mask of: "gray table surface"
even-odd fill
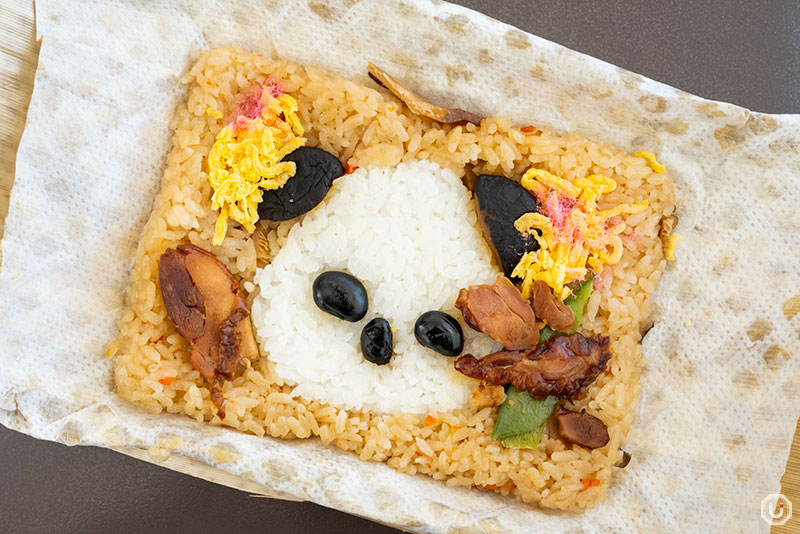
[[[800,113],[800,2],[739,0],[676,2],[657,0],[638,1],[490,0],[461,0],[456,2],[548,39],[698,95],[734,103],[762,112]],[[47,532],[215,532],[343,533],[348,532],[390,533],[396,530],[309,503],[297,503],[250,497],[244,493],[180,474],[99,448],[66,446],[36,440],[0,427],[0,533]]]

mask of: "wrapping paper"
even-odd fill
[[[67,443],[131,448],[162,460],[172,454],[209,464],[264,487],[264,492],[308,500],[419,532],[768,532],[758,513],[762,498],[777,491],[800,408],[800,275],[796,266],[800,251],[800,116],[768,115],[698,98],[538,38],[463,8],[420,0],[263,1],[63,2],[37,1],[37,32],[43,39],[28,121],[19,149],[16,178],[4,240],[0,296],[0,423],[39,438]],[[682,240],[656,294],[656,325],[643,341],[647,363],[635,425],[626,447],[634,460],[615,476],[606,501],[582,515],[546,512],[484,491],[450,488],[425,476],[411,477],[310,440],[291,442],[251,436],[178,416],[149,414],[118,399],[113,391],[112,362],[103,357],[105,347],[113,338],[138,236],[151,208],[170,144],[168,125],[176,105],[187,96],[178,79],[203,49],[234,44],[364,81],[369,59],[437,102],[613,143],[629,151],[644,149],[655,152],[676,181]]]

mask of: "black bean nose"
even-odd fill
[[[366,360],[378,365],[383,365],[389,362],[393,353],[393,336],[390,325],[386,319],[378,317],[369,322],[363,329],[360,338],[362,354]]]

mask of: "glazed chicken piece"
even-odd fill
[[[455,305],[461,312],[466,323],[472,328],[488,335],[493,339],[503,344],[506,349],[515,350],[529,349],[536,346],[539,338],[539,327],[536,323],[536,316],[530,304],[508,278],[499,274],[494,285],[474,285],[460,291]]]
[[[237,282],[225,265],[210,253],[193,245],[182,245],[174,249],[167,249],[159,260],[159,282],[167,313],[179,333],[188,340],[192,348],[191,361],[195,368],[205,377],[213,380],[212,399],[218,409],[220,417],[224,418],[224,406],[220,389],[222,381],[231,379],[245,360],[255,360],[259,357],[246,302]]]
[[[529,350],[503,351],[491,354],[479,359],[468,353],[455,361],[455,368],[464,375],[497,385],[511,384],[518,390],[528,391],[533,397],[542,398],[551,395],[571,398],[577,395],[603,371],[611,355],[608,338],[602,336],[586,337],[576,333],[571,335],[552,338],[537,348]]]
[[[536,280],[533,285],[532,300],[533,309],[537,317],[543,321],[554,330],[561,332],[568,332],[573,329],[575,322],[575,316],[572,310],[553,294],[549,286],[543,280]]]

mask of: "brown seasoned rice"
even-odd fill
[[[224,425],[261,436],[300,438],[317,437],[365,460],[382,461],[407,474],[425,473],[452,486],[478,486],[552,508],[579,511],[590,507],[604,497],[634,415],[643,360],[640,329],[647,323],[651,310],[649,300],[666,265],[659,232],[661,218],[671,215],[676,205],[669,175],[654,173],[643,159],[575,135],[559,135],[546,131],[523,132],[505,118],[485,119],[480,126],[445,126],[412,114],[388,93],[314,69],[274,60],[236,48],[221,48],[205,52],[182,80],[188,85],[188,101],[179,106],[170,125],[174,141],[157,199],[137,249],[126,311],[119,323],[120,333],[107,352],[115,357],[115,378],[118,395],[152,412],[183,413],[201,421]],[[584,399],[570,403],[606,421],[611,441],[603,448],[592,450],[566,445],[549,430],[536,450],[505,448],[490,438],[497,409],[467,407],[451,413],[431,413],[437,423],[425,425],[426,415],[377,415],[350,411],[289,396],[292,388],[275,374],[267,354],[223,387],[227,416],[221,421],[210,398],[210,386],[191,365],[187,344],[168,321],[157,283],[157,261],[165,249],[187,241],[211,251],[244,281],[252,281],[257,265],[269,260],[285,242],[291,223],[261,226],[254,238],[233,223],[222,246],[211,246],[216,213],[211,209],[204,160],[224,122],[207,114],[207,109],[231,110],[239,93],[264,80],[271,73],[298,102],[309,145],[324,148],[354,167],[387,166],[414,159],[430,159],[469,181],[475,174],[492,173],[518,178],[532,165],[571,180],[597,172],[612,177],[620,187],[603,198],[603,208],[620,203],[649,201],[647,211],[628,217],[623,258],[613,269],[613,282],[592,293],[581,328],[610,336],[613,354],[608,370],[590,386]],[[599,479],[599,485],[583,490],[586,479]]]

